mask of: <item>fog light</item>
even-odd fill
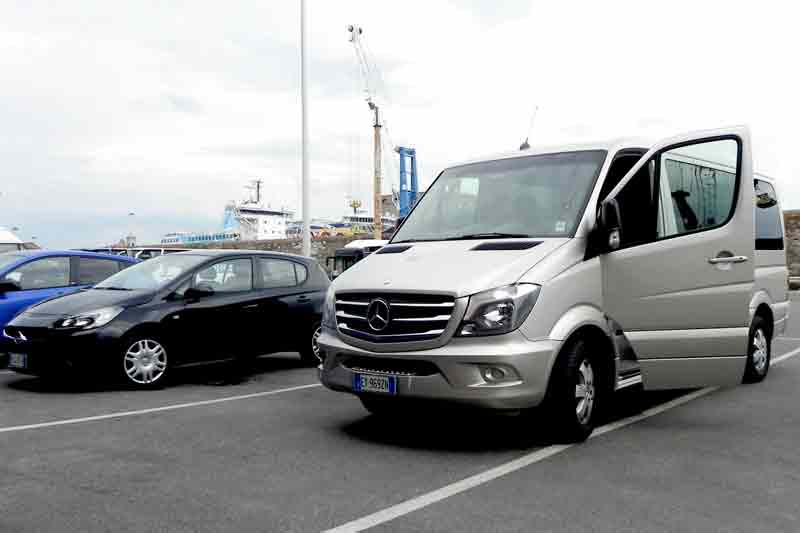
[[[481,365],[480,370],[481,376],[486,383],[498,383],[519,380],[519,377],[513,369],[509,367],[501,365]]]

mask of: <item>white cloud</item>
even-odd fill
[[[757,168],[780,178],[786,207],[800,207],[799,163],[793,155],[799,85],[794,66],[796,10],[787,3],[768,1],[746,6],[728,2],[679,2],[643,6],[640,2],[406,1],[402,5],[358,0],[309,0],[311,59],[310,112],[314,216],[336,216],[344,210],[344,196],[352,194],[368,201],[371,178],[371,117],[360,92],[355,60],[345,26],[361,24],[373,59],[380,67],[387,91],[380,91],[393,142],[416,146],[424,184],[447,163],[520,145],[535,104],[540,108],[531,142],[546,144],[579,139],[626,135],[658,136],[692,129],[748,122],[753,129]],[[219,223],[223,202],[240,196],[247,179],[264,178],[271,203],[299,208],[299,99],[298,6],[295,1],[118,3],[88,2],[9,4],[3,8],[0,32],[0,224],[16,225],[51,246],[74,246],[101,243],[131,230],[127,212],[137,211],[138,232],[150,241],[174,229],[208,229]],[[385,162],[385,179],[395,184],[397,167],[391,154]],[[57,221],[80,221],[76,234]]]

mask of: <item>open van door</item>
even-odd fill
[[[740,383],[745,369],[749,323],[748,307],[754,280],[754,195],[750,135],[745,127],[734,127],[720,130],[695,132],[671,138],[655,144],[609,194],[600,212],[608,212],[611,205],[617,229],[609,240],[609,251],[600,257],[603,271],[603,294],[606,313],[621,326],[639,360],[645,389],[662,389],[715,385],[722,386]]]

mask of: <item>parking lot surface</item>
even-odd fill
[[[301,366],[295,353],[263,357],[242,372],[225,363],[182,370],[171,387],[150,393],[54,384],[0,370],[0,531],[321,531],[326,530],[431,531],[800,531],[800,413],[800,356],[793,357],[800,344],[800,320],[792,320],[788,339],[775,343],[773,359],[789,355],[774,366],[765,383],[722,390],[682,391],[621,398],[607,426],[586,443],[573,446],[551,445],[545,433],[520,431],[521,418],[480,416],[474,413],[435,413],[384,422],[368,416],[356,399],[318,387],[315,371]]]

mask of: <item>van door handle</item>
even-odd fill
[[[719,256],[717,257],[709,258],[708,262],[713,265],[722,264],[738,263],[742,263],[748,261],[748,256]]]

